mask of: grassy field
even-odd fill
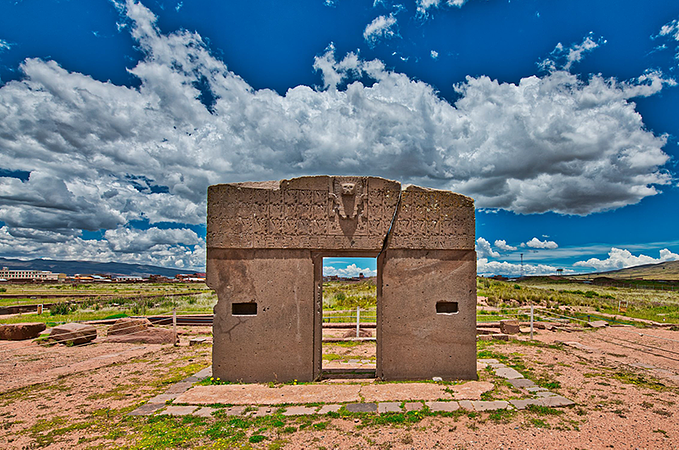
[[[585,317],[588,312],[594,313],[598,312],[669,323],[679,323],[679,291],[665,290],[607,287],[559,281],[532,279],[511,283],[480,278],[477,281],[477,294],[486,297],[488,305],[500,307],[510,307],[534,305],[548,308],[569,307],[572,314],[579,317]]]
[[[36,321],[40,322],[53,323],[93,320],[129,316],[169,314],[175,307],[180,314],[212,313],[217,300],[216,295],[203,284],[181,283],[154,284],[150,283],[132,283],[128,284],[50,285],[18,284],[5,285],[3,294],[21,295],[21,298],[0,298],[0,306],[24,304],[56,304],[49,309],[45,308],[42,314],[30,313],[9,316],[2,319],[0,323],[10,323]],[[36,296],[57,294],[64,296],[56,298],[30,298]]]

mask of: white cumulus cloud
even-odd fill
[[[596,258],[591,258],[585,261],[574,262],[574,266],[594,268],[597,271],[608,271],[621,269],[634,266],[649,264],[654,264],[669,261],[674,261],[679,260],[679,254],[674,253],[667,249],[660,250],[659,254],[659,258],[654,258],[643,254],[633,255],[628,249],[621,249],[613,247],[608,254],[608,258],[603,260]]]
[[[542,241],[535,237],[534,236],[531,240],[526,242],[525,246],[532,248],[541,249],[554,249],[558,248],[558,244],[553,241],[547,241],[549,240]]]
[[[500,257],[500,254],[491,248],[491,244],[485,239],[483,237],[479,237],[476,241],[475,248],[477,254],[477,258],[496,257],[494,258]]]
[[[358,277],[362,273],[366,277],[376,276],[377,272],[374,270],[367,268],[360,268],[356,264],[352,264],[344,268],[338,268],[331,266],[323,266],[323,276],[337,276],[347,278]]]
[[[393,14],[386,16],[384,15],[376,17],[371,23],[367,25],[364,31],[363,36],[368,43],[373,44],[378,40],[384,38],[388,39],[394,37],[396,34],[393,27],[396,25],[397,21]]]
[[[0,85],[0,167],[12,173],[30,173],[29,178],[0,176],[0,219],[14,235],[71,237],[82,231],[129,229],[130,222],[201,224],[205,222],[207,186],[215,183],[289,178],[295,176],[331,173],[381,176],[403,182],[456,191],[474,197],[477,207],[528,213],[552,212],[581,215],[623,207],[658,193],[658,187],[672,182],[665,165],[670,157],[662,150],[669,137],[648,131],[632,99],[657,93],[671,82],[658,73],[647,73],[634,80],[621,81],[596,75],[585,81],[562,69],[521,79],[518,83],[502,83],[485,76],[469,77],[455,87],[459,98],[453,105],[441,97],[431,85],[390,70],[379,60],[365,61],[352,52],[337,60],[332,45],[313,62],[322,79],[323,87],[296,86],[282,95],[268,89],[254,89],[212,54],[199,34],[183,30],[163,35],[155,24],[156,17],[144,5],[130,0],[120,8],[130,21],[129,30],[144,56],[129,72],[138,79],[138,87],[120,86],[62,68],[57,61],[28,58],[21,65],[22,78]],[[372,79],[367,85],[358,80]]]
[[[79,236],[65,236],[63,233],[25,229],[13,229],[4,225],[0,230],[0,255],[22,259],[39,257],[62,260],[85,260],[103,262],[113,261],[126,263],[145,264],[167,267],[194,269],[202,269],[205,264],[205,242],[191,230],[181,229],[164,230],[156,228],[145,230],[122,229],[108,230],[102,240],[83,239]]]
[[[437,51],[433,50],[431,50],[430,54],[431,58],[435,60],[438,59],[439,55],[439,53]]]
[[[510,276],[529,275],[556,275],[558,267],[542,264],[533,265],[531,264],[524,264],[523,267],[519,264],[512,263],[504,261],[490,261],[486,258],[481,258],[477,260],[477,273],[481,275],[501,275]],[[563,273],[571,273],[574,271],[568,269],[563,271]]]
[[[434,8],[438,8],[442,3],[446,5],[461,8],[469,0],[416,0],[417,9],[418,15],[426,15],[429,9]]]
[[[584,38],[581,43],[572,45],[565,47],[562,43],[558,43],[555,48],[551,53],[551,57],[544,60],[540,63],[541,67],[546,70],[562,70],[569,71],[573,64],[581,61],[585,54],[590,52],[597,48],[601,45],[606,43],[605,39],[601,38],[595,39],[591,32],[589,35]]]
[[[517,250],[517,247],[512,246],[507,244],[506,240],[495,240],[494,245],[497,248],[503,251],[512,251]]]

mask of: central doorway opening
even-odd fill
[[[377,330],[377,258],[363,257],[323,257],[322,309],[322,375],[326,378],[374,378],[376,374]]]

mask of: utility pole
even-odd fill
[[[521,259],[521,270],[520,277],[523,278],[524,274],[523,257],[524,256],[522,252],[520,255]]]

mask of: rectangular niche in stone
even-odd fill
[[[224,380],[250,382],[312,381],[321,377],[322,301],[322,258],[326,256],[358,256],[377,257],[378,275],[378,301],[376,375],[383,380],[410,379],[430,379],[435,376],[451,379],[476,379],[475,315],[476,299],[476,266],[473,200],[460,194],[414,186],[403,187],[399,182],[373,177],[341,176],[316,176],[277,181],[212,185],[208,190],[207,243],[207,282],[219,295],[214,318],[213,374]]]

